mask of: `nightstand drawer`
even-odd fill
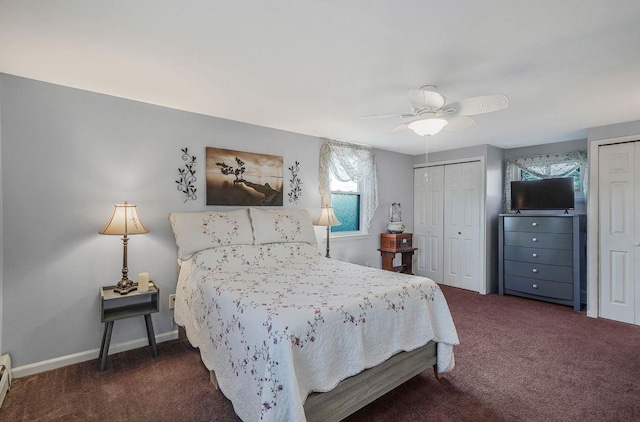
[[[527,262],[543,264],[573,266],[573,250],[564,250],[522,247],[514,246],[509,246],[504,248],[504,260]]]
[[[504,232],[504,244],[507,246],[518,246],[536,248],[556,249],[571,250],[573,247],[573,239],[571,234],[541,233],[515,232]]]
[[[509,275],[505,277],[505,290],[509,290],[539,296],[556,299],[567,300],[573,300],[573,284],[569,283],[560,283],[551,281],[539,280],[523,277]]]
[[[571,218],[555,217],[518,217],[514,218],[504,218],[504,230],[507,231],[533,232],[562,233],[572,233],[572,227],[573,221]]]
[[[573,281],[573,268],[569,266],[562,266],[539,264],[504,260],[504,271],[506,275],[513,275],[537,279],[540,280],[548,280],[571,284]]]

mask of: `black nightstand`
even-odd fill
[[[145,320],[149,345],[152,349],[152,356],[157,356],[158,354],[154,331],[152,323],[151,314],[159,311],[159,288],[150,281],[148,292],[143,292],[133,291],[126,295],[122,295],[113,291],[116,286],[101,287],[100,291],[101,299],[101,320],[104,324],[104,329],[99,358],[101,361],[100,371],[103,371],[106,367],[108,353],[114,322],[117,320],[138,316],[144,316]]]

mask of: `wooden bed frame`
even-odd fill
[[[366,370],[339,383],[333,390],[322,393],[312,393],[307,397],[304,407],[307,422],[336,422],[343,419],[432,366],[435,376],[439,379],[436,362],[437,354],[437,343],[429,342],[424,346],[409,352],[400,352],[379,365]],[[218,386],[214,371],[210,371],[210,380],[217,390]]]
[[[307,422],[338,422],[427,369],[432,366],[436,379],[440,379],[437,369],[437,343],[430,341],[426,345],[409,352],[400,352],[378,365],[361,372],[340,382],[334,389],[322,393],[316,392],[309,395],[303,405]],[[210,371],[210,382],[219,390],[217,379],[214,371]],[[186,339],[186,332],[181,326],[178,332],[182,331]],[[178,262],[178,275],[182,266]]]

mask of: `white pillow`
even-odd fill
[[[273,210],[266,211],[250,208],[249,210],[253,227],[254,242],[256,245],[269,243],[300,242],[309,243],[317,246],[317,242],[311,218],[307,210]]]
[[[242,209],[231,211],[220,211],[189,213],[171,213],[169,216],[178,249],[178,257],[182,260],[188,259],[195,253],[202,250],[223,246],[245,244],[253,244],[252,226],[247,209]]]

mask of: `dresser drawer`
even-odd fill
[[[504,244],[507,246],[517,246],[537,248],[572,250],[573,244],[573,239],[571,234],[541,233],[515,232],[504,232]]]
[[[542,280],[548,280],[572,284],[573,282],[573,268],[570,266],[561,266],[512,261],[504,260],[504,271],[506,275],[514,275]]]
[[[564,233],[572,233],[572,227],[573,221],[571,218],[559,217],[504,217],[504,230],[507,231],[533,232]]]
[[[543,264],[573,266],[573,250],[564,250],[522,247],[514,246],[508,246],[504,248],[504,260],[527,262]]]
[[[534,295],[557,299],[568,300],[573,300],[573,284],[555,282],[551,281],[539,280],[523,277],[509,275],[505,277],[505,289]]]

